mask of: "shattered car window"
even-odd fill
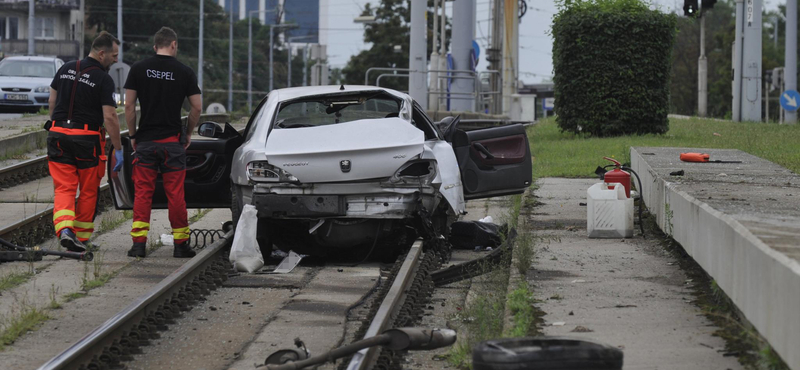
[[[275,123],[275,128],[291,128],[310,127],[335,124],[365,119],[370,119],[394,117],[398,117],[400,110],[400,102],[383,94],[340,96],[316,97],[288,102],[281,105]]]

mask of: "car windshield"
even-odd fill
[[[400,101],[382,92],[368,94],[325,96],[292,101],[282,104],[275,122],[275,128],[289,128],[310,127],[335,124],[365,119],[399,117]]]
[[[51,61],[40,61],[18,60],[5,60],[0,63],[0,76],[29,77],[37,77],[52,78],[55,74],[55,64]]]

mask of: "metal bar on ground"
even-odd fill
[[[420,257],[422,249],[422,240],[417,240],[412,246],[403,263],[394,282],[378,310],[373,320],[364,337],[368,338],[376,336],[389,328],[387,327],[393,320],[399,309],[406,290],[413,280],[414,273],[420,262]],[[371,347],[362,350],[353,355],[352,359],[347,368],[349,370],[359,370],[368,369],[375,360],[381,347]]]

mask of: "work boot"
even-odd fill
[[[85,252],[85,247],[77,238],[72,230],[64,228],[60,233],[60,242],[61,246],[65,248],[69,251],[76,252]]]
[[[139,257],[143,258],[146,257],[146,244],[144,243],[134,243],[130,250],[127,253],[128,256],[133,257]]]
[[[173,254],[173,258],[191,258],[195,256],[196,252],[189,247],[188,243],[184,242],[184,243],[175,244]]]

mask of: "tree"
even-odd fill
[[[345,67],[341,71],[344,76],[343,81],[348,84],[364,84],[364,77],[367,70],[372,67],[408,68],[409,51],[410,15],[410,0],[380,0],[380,4],[375,9],[368,2],[361,15],[375,15],[375,23],[365,24],[364,41],[371,44],[370,48],[352,56]],[[381,86],[403,91],[407,90],[408,82],[407,78],[383,78],[381,82]],[[427,24],[428,36],[427,50],[428,60],[433,47],[432,39],[433,13],[429,10],[433,6],[432,1],[428,0]],[[369,84],[373,84],[380,73],[371,74]],[[400,46],[399,53],[394,47]],[[449,34],[449,26],[446,32]]]

